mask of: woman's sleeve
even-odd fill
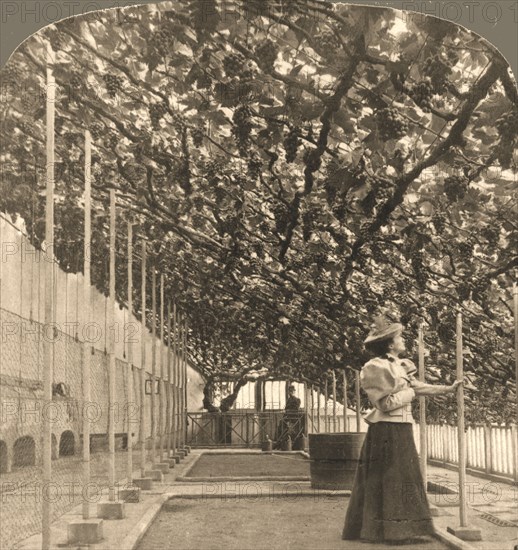
[[[443,395],[451,392],[450,386],[444,385],[438,385],[428,384],[416,379],[411,379],[411,387],[414,388],[415,394],[418,396],[422,395],[426,396]]]
[[[373,405],[380,410],[384,412],[390,411],[401,407],[411,402],[416,395],[414,389],[409,387],[408,380],[400,376],[396,376],[390,365],[380,361],[372,360],[363,367],[360,376],[362,386]]]

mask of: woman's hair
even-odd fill
[[[383,356],[389,352],[389,347],[393,342],[393,337],[385,339],[376,341],[365,344],[365,349],[369,352],[375,356]]]

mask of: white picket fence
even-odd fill
[[[516,425],[506,426],[492,424],[494,425],[479,425],[466,428],[466,445],[467,467],[489,474],[496,474],[513,479],[518,481],[518,433]],[[433,459],[449,464],[458,464],[458,450],[457,427],[448,425],[427,424],[427,454],[429,459]],[[418,450],[420,440],[418,423],[414,428],[414,437]]]

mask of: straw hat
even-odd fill
[[[384,340],[395,336],[403,330],[403,325],[399,323],[392,323],[387,320],[383,315],[378,317],[374,318],[374,322],[371,326],[371,330],[364,342],[365,344]]]

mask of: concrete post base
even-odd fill
[[[187,454],[190,454],[191,450],[191,447],[189,446],[185,446],[184,448],[187,452]]]
[[[181,458],[181,459],[185,458],[185,457],[187,454],[185,450],[181,449],[180,449],[178,450],[177,451],[177,456],[178,454]]]
[[[125,516],[125,506],[124,502],[112,501],[105,502],[99,502],[97,505],[97,514],[98,518],[106,519],[111,520],[123,519]]]
[[[469,526],[461,527],[463,526],[453,527],[447,527],[447,531],[455,536],[460,539],[466,541],[482,541],[481,530]]]
[[[133,479],[133,484],[141,490],[151,490],[153,485],[153,481],[151,477],[144,477],[142,478],[137,478]]]
[[[168,462],[159,462],[161,463],[157,463],[154,465],[154,469],[157,470],[161,471],[164,474],[168,473],[169,471],[170,466]]]
[[[129,503],[136,503],[140,502],[140,493],[141,489],[138,487],[127,487],[129,488],[120,489],[118,492],[118,497],[121,501]],[[150,481],[152,485],[152,480],[150,480]]]
[[[145,477],[149,477],[150,478],[154,481],[163,481],[163,474],[161,470],[155,468],[150,470],[145,470]]]
[[[70,522],[68,525],[68,545],[85,544],[95,544],[100,542],[103,538],[103,519],[90,519],[88,520],[81,520]]]
[[[169,464],[169,468],[174,468],[176,464],[176,460],[174,458],[170,458],[165,461],[165,462]]]
[[[172,454],[170,458],[175,460],[176,463],[179,464],[181,460],[182,456],[181,458],[180,455],[176,454]]]

